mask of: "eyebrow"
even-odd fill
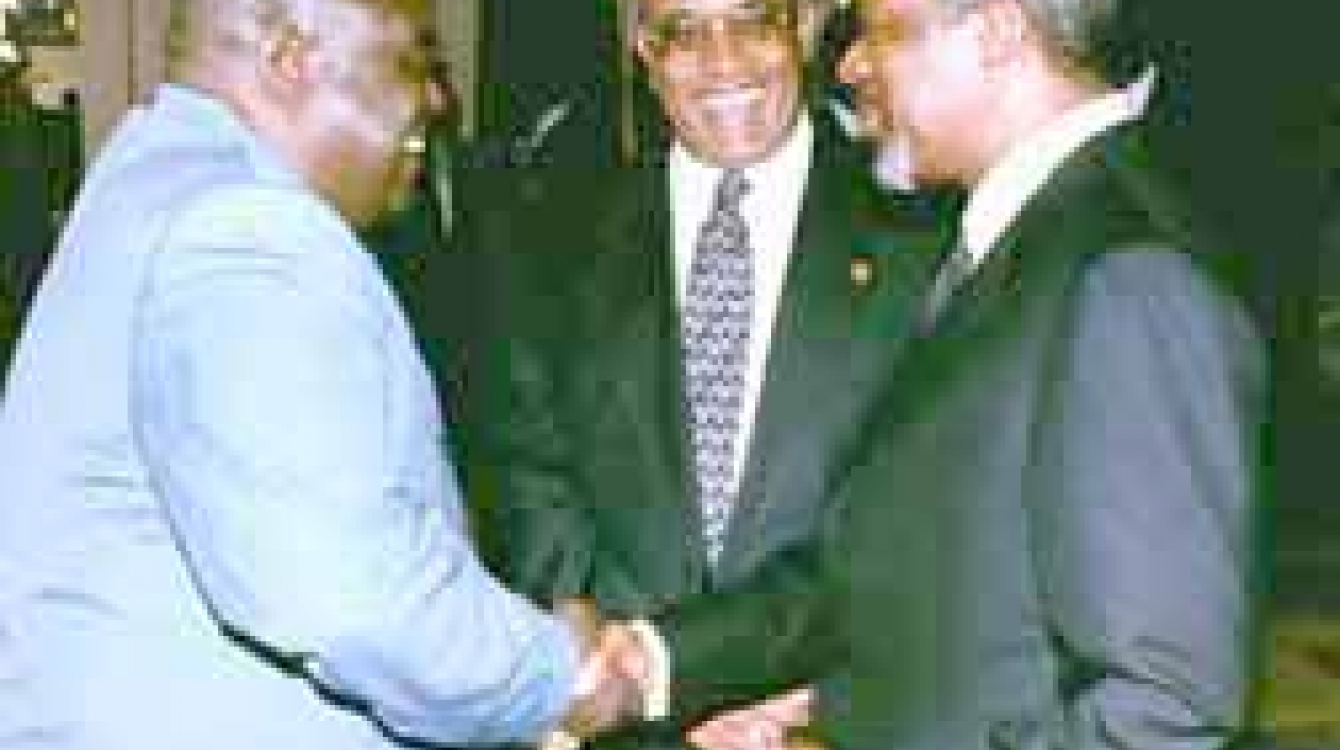
[[[417,75],[426,76],[431,68],[430,57],[422,51],[407,51],[397,55],[397,65],[403,69]]]
[[[431,67],[430,58],[426,51],[418,45],[405,47],[397,42],[388,41],[381,44],[374,54],[388,54],[389,62],[397,74],[403,74],[414,77],[426,77]]]

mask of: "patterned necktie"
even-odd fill
[[[740,213],[739,202],[750,186],[740,171],[732,168],[722,175],[710,215],[701,226],[690,271],[682,323],[685,360],[685,386],[690,428],[691,450],[708,559],[715,564],[723,545],[731,511],[733,462],[738,446],[749,340],[754,308],[754,270],[747,225]]]

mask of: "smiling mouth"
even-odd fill
[[[724,114],[748,109],[755,106],[762,100],[764,92],[763,87],[754,85],[707,91],[698,98],[712,111]]]

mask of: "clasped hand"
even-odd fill
[[[569,599],[557,604],[554,611],[579,634],[583,650],[583,663],[578,680],[577,699],[569,710],[563,724],[563,730],[575,738],[586,738],[644,718],[646,696],[651,687],[652,675],[651,657],[641,639],[627,623],[603,620],[598,611],[588,600]]]
[[[563,729],[571,739],[584,739],[645,718],[648,694],[657,678],[650,646],[630,623],[604,621],[590,601],[572,599],[559,603],[555,610],[581,637],[584,657],[576,699],[564,722]],[[800,688],[751,705],[724,712],[691,728],[685,736],[688,743],[702,750],[793,750],[807,745],[790,733],[810,722],[812,691],[808,688]]]

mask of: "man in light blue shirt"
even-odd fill
[[[168,83],[119,127],[94,165],[22,335],[0,416],[0,749],[68,750],[368,750],[410,739],[455,744],[528,741],[594,707],[578,687],[579,632],[500,587],[477,562],[466,537],[455,479],[439,451],[442,435],[429,376],[391,291],[349,228],[376,216],[411,175],[398,144],[416,135],[425,101],[414,9],[407,0],[175,0]]]

